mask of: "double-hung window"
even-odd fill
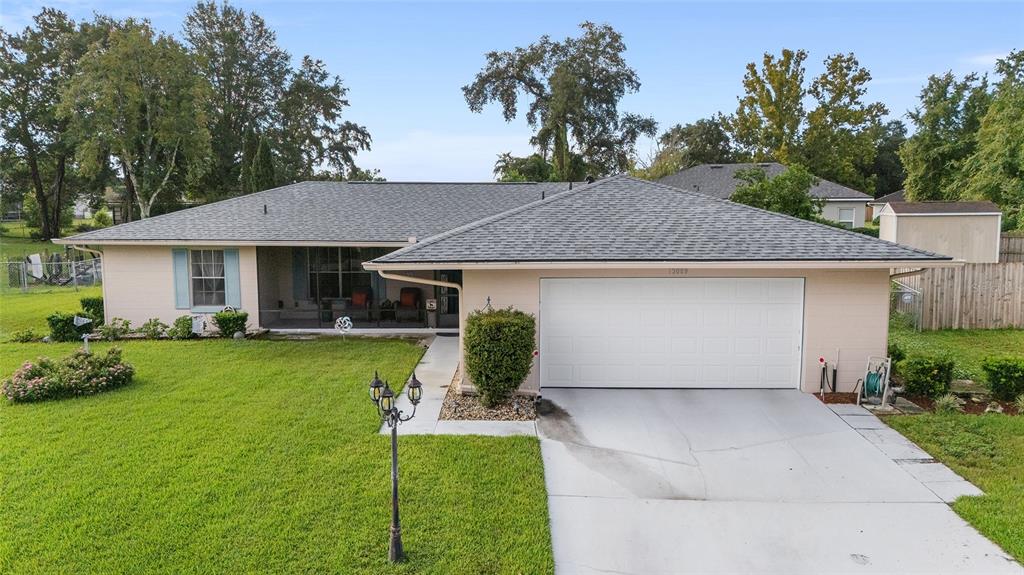
[[[192,306],[224,306],[226,298],[224,254],[224,250],[215,250],[202,249],[190,251],[191,288]]]
[[[855,227],[855,218],[856,210],[853,208],[840,208],[838,211],[838,223],[845,227],[850,228]]]

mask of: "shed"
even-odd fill
[[[916,248],[946,255],[971,263],[995,263],[999,261],[1001,221],[1002,213],[994,203],[986,201],[966,201],[962,202],[888,202],[879,212],[881,239]]]

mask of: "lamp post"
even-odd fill
[[[370,396],[374,403],[382,420],[391,429],[391,449],[392,515],[390,531],[389,558],[390,562],[398,562],[402,560],[404,553],[402,544],[399,511],[398,470],[397,429],[399,424],[412,419],[415,415],[416,407],[422,398],[422,384],[413,373],[406,386],[407,397],[414,407],[411,415],[405,416],[396,406],[395,394],[387,383],[380,380],[377,372],[369,385]]]

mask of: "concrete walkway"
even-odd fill
[[[887,453],[867,437],[886,429],[878,418],[857,413],[840,416],[812,396],[793,390],[642,390],[546,389],[544,395],[556,405],[552,413],[538,419],[557,574],[795,573],[1024,573],[1020,566],[951,510],[937,485],[944,479],[908,472],[899,456],[914,455],[906,444]]]
[[[440,336],[434,338],[415,370],[417,377],[423,384],[423,392],[421,401],[412,420],[400,424],[399,434],[480,435],[499,436],[522,435],[536,435],[536,427],[534,421],[490,421],[444,420],[439,419],[445,396],[458,367],[459,360],[458,337]],[[397,401],[398,407],[407,415],[412,413],[412,406],[404,392]],[[381,433],[391,433],[386,425],[382,425]]]

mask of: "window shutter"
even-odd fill
[[[188,254],[186,249],[177,248],[172,250],[175,299],[175,309],[190,309],[189,279]]]
[[[240,286],[239,251],[236,249],[225,249],[224,254],[225,299],[225,305],[233,308],[237,310],[241,308]]]
[[[296,247],[292,251],[292,264],[293,298],[297,301],[306,300],[308,297],[308,273],[306,262],[307,253],[306,248]]]

